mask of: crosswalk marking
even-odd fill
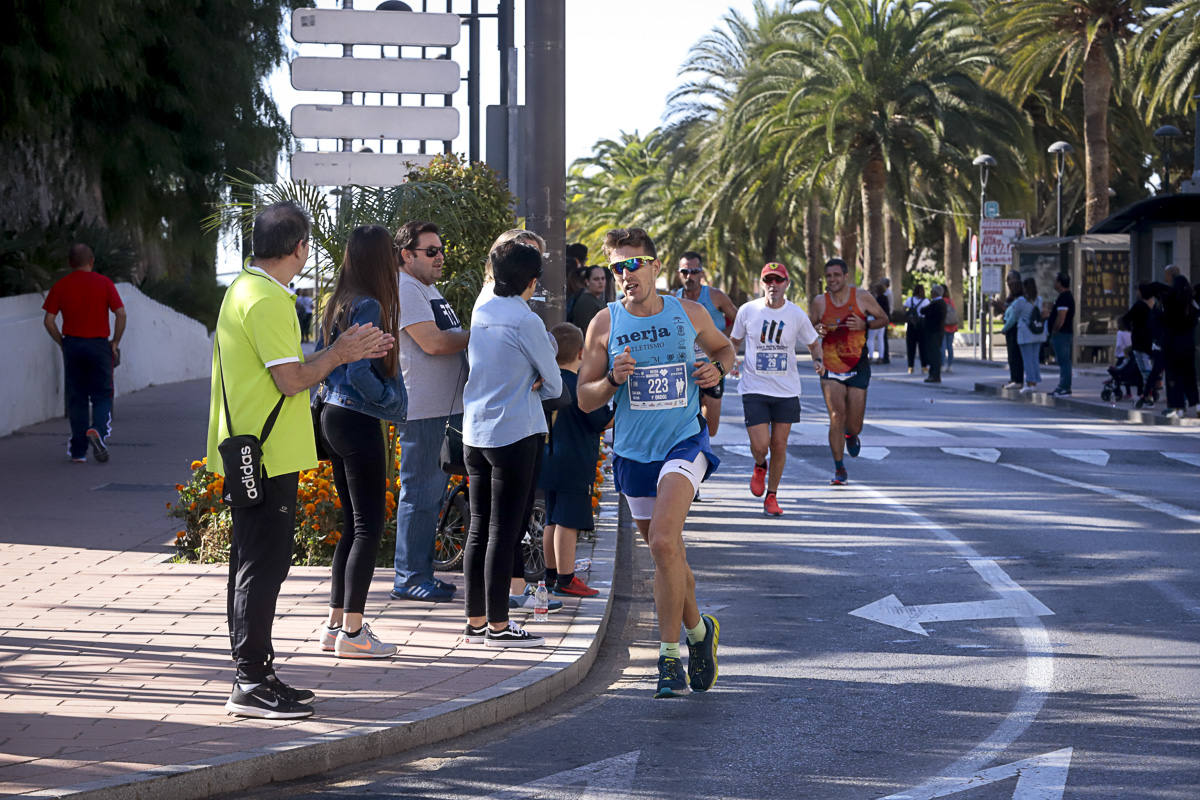
[[[907,425],[887,424],[875,422],[871,425],[906,437],[938,439],[955,439],[953,435],[940,430],[912,425]]]
[[[1193,466],[1200,467],[1200,454],[1179,452],[1162,452],[1162,455],[1170,459],[1182,462]]]
[[[995,464],[999,459],[1001,454],[1000,451],[994,448],[979,448],[941,447],[942,452],[951,455],[956,455]]]
[[[1109,455],[1105,450],[1083,449],[1054,449],[1053,452],[1061,456],[1078,461],[1099,466],[1106,466],[1109,461]]]

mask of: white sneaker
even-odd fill
[[[1032,386],[1023,386],[1020,390],[1020,394],[1030,394],[1036,391],[1036,388]]]
[[[1018,382],[1011,382],[1004,384],[1002,388],[1006,390],[1015,389],[1020,389],[1022,386],[1022,384]]]
[[[338,634],[335,645],[335,655],[340,658],[388,658],[394,656],[399,648],[395,645],[382,643],[373,633],[368,624],[364,623],[357,636],[349,637],[344,629]]]
[[[1164,414],[1164,417],[1170,419],[1179,419],[1183,418],[1184,414],[1181,410],[1177,409],[1171,409]]]

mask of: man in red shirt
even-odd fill
[[[114,284],[109,278],[94,272],[94,254],[88,245],[77,243],[71,247],[68,259],[73,271],[55,283],[43,304],[45,329],[63,351],[67,408],[71,429],[69,456],[74,463],[85,463],[89,443],[97,461],[106,462],[109,456],[105,440],[110,433],[113,398],[113,370],[119,354],[118,345],[125,329],[126,311]],[[109,310],[115,314],[116,321],[110,342]],[[64,319],[61,334],[56,319],[60,311]]]

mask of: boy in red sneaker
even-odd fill
[[[599,434],[612,423],[613,411],[612,406],[604,406],[590,413],[584,413],[576,403],[577,373],[582,360],[583,336],[578,327],[569,323],[561,323],[550,329],[558,348],[556,359],[559,366],[565,391],[570,392],[571,402],[553,414],[539,484],[545,494],[546,522],[543,533],[543,545],[547,585],[556,596],[594,597],[599,591],[587,586],[574,572],[577,532],[594,528],[591,498],[599,449]]]

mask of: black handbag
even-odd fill
[[[442,471],[450,475],[467,476],[463,448],[463,432],[460,428],[456,428],[453,423],[453,418],[451,414],[447,421],[439,454],[439,465]],[[455,393],[462,380],[463,372],[466,366],[465,356],[460,373],[455,385]],[[451,412],[453,407],[453,394],[450,404]]]
[[[262,465],[262,444],[270,434],[285,399],[282,394],[267,418],[260,435],[256,437],[252,434],[234,435],[224,383],[218,338],[216,342],[218,361],[219,379],[221,384],[223,405],[228,431],[232,434],[217,445],[224,465],[225,475],[222,502],[231,508],[246,508],[261,504],[263,500],[263,482],[265,478]]]
[[[331,455],[322,431],[321,420],[322,411],[325,405],[325,401],[319,388],[313,395],[310,401],[310,408],[313,425],[317,457],[319,461],[331,461]]]

